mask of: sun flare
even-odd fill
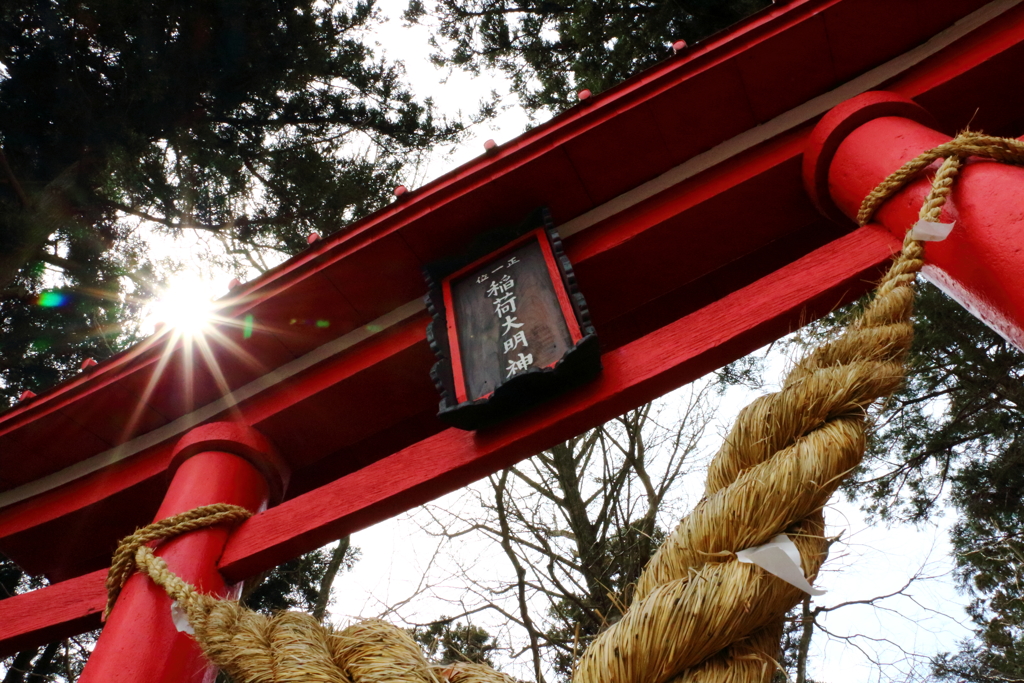
[[[193,274],[182,274],[172,279],[151,304],[147,321],[155,327],[162,324],[184,335],[193,336],[201,334],[211,321],[214,308],[214,303],[211,296],[211,285]]]

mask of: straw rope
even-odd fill
[[[906,163],[877,186],[862,202],[857,219],[858,224],[862,226],[868,223],[873,215],[885,200],[897,192],[939,158],[948,160],[955,157],[962,160],[972,156],[1014,165],[1024,165],[1024,142],[1016,139],[992,136],[969,130],[961,133],[950,141],[924,153]],[[922,208],[921,218],[928,220],[937,220],[939,213],[934,213],[935,218],[924,218],[924,210],[933,211],[926,199],[926,204]],[[943,200],[938,204],[940,211]]]
[[[140,529],[121,540],[114,554],[106,582],[108,598],[102,619],[106,620],[122,588],[136,568],[135,561],[136,552],[140,547],[159,540],[164,540],[196,530],[227,522],[236,523],[249,518],[252,513],[243,507],[227,504],[212,504],[197,508],[160,520]]]
[[[757,399],[744,409],[709,467],[704,498],[665,540],[639,579],[631,606],[622,619],[598,636],[580,660],[573,681],[583,683],[767,683],[775,671],[784,614],[802,599],[803,592],[755,565],[738,562],[735,554],[785,532],[799,549],[805,575],[813,581],[828,552],[821,510],[844,478],[863,458],[868,406],[892,393],[904,379],[904,361],[912,339],[911,315],[916,274],[922,266],[922,245],[908,236],[879,284],[872,300],[839,337],[815,350],[794,365],[779,391]],[[159,585],[183,608],[207,657],[239,683],[289,683],[307,680],[328,683],[514,683],[510,677],[478,664],[430,665],[406,631],[377,620],[366,620],[337,631],[304,614],[286,612],[268,617],[201,593],[172,573],[147,544],[204,526],[243,519],[249,513],[233,506],[208,506],[146,527],[126,539],[116,554],[108,583],[111,604],[135,565]],[[903,165],[864,199],[858,219],[863,226],[883,202],[942,157],[919,217],[937,222],[965,157],[978,156],[1016,164],[1024,163],[1024,143],[967,132]]]
[[[233,601],[221,600],[202,594],[171,572],[164,561],[147,546],[140,546],[135,555],[136,566],[172,597],[184,611],[194,631],[193,636],[211,662],[226,672],[238,683],[354,683],[442,683],[441,669],[428,663],[417,645],[406,631],[379,620],[361,621],[339,631],[322,625],[310,615],[297,612],[282,612],[269,616],[254,612]],[[460,683],[475,683],[460,670]]]

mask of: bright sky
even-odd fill
[[[949,576],[948,517],[937,520],[937,527],[868,527],[857,506],[840,500],[826,513],[831,533],[843,532],[844,544],[836,547],[817,584],[830,592],[815,601],[824,606],[867,599],[899,590],[915,572],[938,577],[914,583],[906,595],[885,601],[878,610],[869,606],[848,607],[830,614],[823,621],[834,637],[818,633],[812,647],[812,675],[837,683],[913,678],[910,671],[926,672],[926,662],[910,660],[905,652],[927,654],[956,649],[956,642],[970,635],[962,607],[965,599],[957,594]],[[435,541],[421,531],[423,513],[411,513],[356,534],[352,542],[362,550],[362,558],[353,571],[337,580],[335,617],[374,616],[385,612],[385,606],[402,605],[388,616],[421,623],[455,611],[448,600],[459,599],[462,589],[453,575],[457,562],[473,565],[476,571],[491,573],[509,571],[503,555],[478,540],[468,539],[460,546],[437,549]],[[393,18],[376,32],[379,47],[389,58],[402,60],[418,97],[431,96],[442,113],[472,113],[492,89],[507,95],[505,83],[494,75],[474,79],[461,72],[446,74],[436,71],[426,58],[428,30],[422,26],[405,28],[399,18],[406,0],[386,0],[379,5],[384,14]],[[143,329],[151,330],[157,320],[187,321],[190,315],[226,293],[232,274],[190,260],[197,243],[188,240],[165,244],[167,256],[185,267],[173,278],[166,298],[152,307]],[[406,179],[408,185],[417,186],[484,152],[483,143],[490,138],[502,143],[523,132],[529,121],[512,105],[498,117],[474,128],[462,146],[431,158],[419,177]],[[724,431],[739,408],[754,397],[733,392],[721,406],[718,431]],[[454,493],[435,502],[443,508],[465,504],[466,496]],[[533,676],[520,661],[509,672],[528,680]],[[479,616],[475,622],[497,631],[493,617]],[[693,492],[702,485],[702,472],[686,484]],[[435,591],[417,596],[425,581],[436,584]],[[772,363],[780,371],[783,364],[781,357]]]

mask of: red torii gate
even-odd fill
[[[1019,0],[797,0],[767,10],[426,185],[229,294],[214,333],[192,350],[168,330],[0,416],[0,551],[54,585],[0,602],[0,656],[94,628],[105,599],[105,569],[117,539],[149,521],[205,503],[234,502],[261,511],[230,534],[217,529],[195,532],[162,547],[175,572],[213,592],[313,548],[471,482],[719,367],[862,294],[899,243],[924,193],[922,180],[889,202],[875,224],[858,229],[844,216],[886,174],[963,126],[1009,136],[1024,129],[1024,9]],[[445,428],[435,417],[437,397],[427,372],[434,359],[426,343],[421,265],[456,252],[493,225],[513,223],[540,204],[550,206],[601,338],[603,371],[599,379],[491,430],[474,433]],[[1019,346],[1024,342],[1024,218],[1018,206],[1024,170],[978,162],[965,169],[951,205],[961,225],[946,242],[927,245],[930,274]],[[201,680],[206,673],[190,640],[172,628],[165,596],[138,577],[125,588],[82,680]]]

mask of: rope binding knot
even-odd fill
[[[197,530],[224,523],[237,523],[248,519],[252,514],[249,510],[235,505],[219,503],[199,507],[147,525],[121,540],[113,556],[106,583],[108,597],[102,620],[107,620],[120,591],[136,568],[151,567],[156,571],[162,563],[164,571],[155,576],[149,575],[163,588],[172,576],[164,562],[155,556],[149,545],[155,541],[166,540]]]

